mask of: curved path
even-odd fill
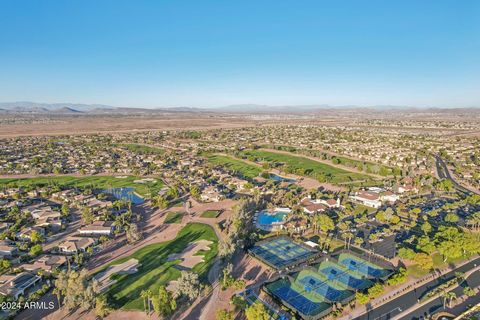
[[[451,173],[447,165],[443,159],[439,156],[435,154],[434,156],[436,160],[436,166],[438,177],[441,179],[447,179],[451,181],[454,185],[455,188],[459,191],[466,194],[477,193],[475,194],[480,194],[480,192],[469,189],[465,187],[455,180],[451,174]]]

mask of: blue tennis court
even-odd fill
[[[254,247],[250,249],[250,253],[267,264],[277,269],[282,269],[306,260],[315,255],[316,251],[296,243],[292,239],[285,237],[279,237],[257,242]]]
[[[294,290],[286,284],[285,286],[281,286],[271,292],[280,299],[286,302],[303,314],[313,316],[330,307],[327,303],[319,302],[314,302],[308,299],[302,294]]]
[[[314,276],[309,275],[299,280],[299,282],[304,288],[305,292],[313,292],[320,295],[328,300],[332,302],[339,302],[352,294],[351,292],[344,290],[340,290],[335,288],[329,284],[330,281],[327,282]]]

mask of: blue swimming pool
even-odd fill
[[[138,204],[142,204],[145,200],[141,197],[134,193],[134,188],[113,188],[111,189],[103,190],[103,192],[111,194],[116,198],[118,199],[130,201],[134,204],[136,205]]]
[[[277,211],[269,212],[265,210],[260,212],[259,212],[257,217],[259,225],[270,225],[274,223],[281,222],[282,222],[284,218],[288,213],[287,211]]]

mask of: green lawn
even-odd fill
[[[182,252],[187,247],[189,243],[203,239],[212,241],[211,250],[207,252],[202,252],[205,261],[196,265],[191,271],[198,273],[204,282],[213,263],[217,252],[218,240],[213,229],[208,225],[196,223],[192,223],[184,227],[179,233],[176,238],[170,241],[149,245],[137,251],[131,255],[114,261],[110,265],[118,264],[126,261],[132,258],[138,259],[141,265],[137,273],[128,275],[118,275],[114,278],[118,281],[113,284],[106,293],[109,303],[115,308],[120,308],[128,310],[143,310],[143,302],[140,296],[141,291],[149,289],[156,294],[160,286],[167,285],[169,281],[177,279],[180,275],[180,270],[173,267],[179,261],[173,261],[167,262],[167,258],[170,254]]]
[[[378,210],[375,208],[370,207],[360,204],[354,204],[354,207],[353,212],[354,216],[358,215],[366,211],[367,211],[368,214],[372,213]]]
[[[31,186],[35,186],[58,185],[68,187],[75,187],[84,188],[89,187],[101,189],[127,187],[135,188],[135,192],[144,197],[148,197],[151,189],[152,194],[156,194],[163,186],[163,182],[156,178],[156,182],[150,183],[134,183],[135,180],[143,179],[142,177],[128,176],[125,178],[119,178],[112,176],[85,176],[81,177],[65,176],[47,176],[45,177],[40,177],[20,179],[0,179],[0,187],[9,185],[26,187]]]
[[[233,171],[240,173],[243,177],[248,178],[254,178],[259,176],[262,171],[260,167],[250,164],[238,159],[232,157],[219,155],[210,155],[206,158],[209,162],[215,165],[219,165]]]
[[[164,223],[168,224],[177,223],[181,223],[183,218],[184,214],[183,212],[168,212],[168,213],[164,221]]]
[[[135,144],[131,143],[132,144],[119,144],[118,146],[124,147],[131,151],[136,153],[139,154],[151,154],[155,155],[156,154],[163,154],[166,152],[162,149],[157,147],[153,147],[139,144]]]
[[[215,218],[219,216],[221,212],[222,211],[216,210],[207,210],[201,214],[201,217],[208,218]]]
[[[304,176],[310,176],[316,178],[320,175],[323,175],[327,177],[327,181],[334,183],[340,183],[361,180],[369,180],[372,178],[367,175],[359,173],[354,173],[328,165],[323,163],[299,156],[283,154],[260,150],[250,150],[242,152],[242,154],[251,160],[264,161],[271,163],[284,165],[283,170],[288,172],[289,171],[296,174]]]

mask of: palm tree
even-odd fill
[[[147,298],[148,308],[148,312],[149,314],[151,310],[150,309],[150,300],[153,296],[153,294],[151,290],[149,288],[147,291],[146,289]]]
[[[148,294],[146,290],[142,290],[140,294],[141,298],[143,299],[144,305],[144,311],[147,312],[147,306]]]
[[[478,212],[469,217],[467,221],[467,225],[472,226],[475,231],[479,231],[478,230],[480,226],[480,212]]]
[[[357,245],[358,247],[362,247],[360,246],[364,243],[364,239],[360,237],[356,237],[354,240],[355,245]]]
[[[442,294],[443,300],[443,307],[445,310],[448,300],[448,306],[450,306],[451,301],[457,298],[455,292],[449,291],[451,292],[445,292]]]
[[[350,232],[346,232],[341,234],[342,238],[345,240],[345,247],[348,249],[350,245],[350,243],[354,236],[354,234]]]
[[[55,287],[53,290],[53,293],[56,295],[58,303],[59,309],[61,305],[60,306],[61,293],[59,289]]]
[[[455,292],[451,291],[452,292],[449,292],[450,299],[449,304],[449,308],[450,306],[450,305],[453,301],[457,299],[457,296]]]

